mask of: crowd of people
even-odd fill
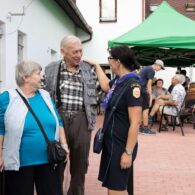
[[[158,79],[153,83],[156,71],[164,70],[164,62],[159,59],[155,60],[154,64],[140,69],[140,65],[136,60],[133,52],[128,46],[117,46],[109,50],[108,62],[112,71],[117,76],[111,81],[104,72],[99,64],[95,62],[82,59],[83,52],[81,40],[77,37],[71,35],[63,38],[60,44],[60,50],[63,58],[46,66],[44,77],[44,83],[41,83],[41,67],[38,63],[31,61],[24,61],[16,65],[15,78],[17,85],[17,89],[26,99],[41,122],[50,141],[58,140],[68,155],[70,162],[70,183],[67,195],[85,195],[85,178],[89,164],[89,154],[91,139],[91,133],[94,127],[97,111],[97,89],[101,89],[106,96],[103,102],[105,115],[104,124],[109,119],[109,124],[105,130],[103,145],[98,178],[108,190],[108,195],[121,195],[132,194],[132,190],[129,186],[130,175],[132,174],[133,161],[135,160],[138,149],[137,137],[139,132],[145,134],[156,135],[149,127],[149,123],[153,120],[156,113],[161,112],[163,105],[168,105],[166,112],[175,114],[175,112],[171,105],[175,105],[179,110],[185,97],[189,82],[188,78],[185,71],[181,71],[180,73],[173,76],[171,85],[169,90],[163,88],[163,79]],[[42,134],[36,121],[22,100],[16,89],[10,89],[0,94],[0,171],[4,170],[5,174],[5,191],[6,195],[34,195],[34,185],[38,195],[63,195],[64,170],[66,166],[66,162],[61,162],[53,169],[48,161],[47,150],[47,144]],[[118,103],[117,98],[122,91],[124,91],[121,98]],[[167,129],[166,123],[161,128]],[[112,116],[110,115],[114,109]]]

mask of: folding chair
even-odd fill
[[[182,135],[184,136],[183,126],[181,120],[181,115],[183,111],[185,103],[185,97],[184,99],[181,106],[180,110],[178,110],[178,108],[176,106],[168,105],[163,106],[160,120],[159,129],[159,133],[161,130],[161,129],[163,117],[167,116],[171,116],[173,120],[173,132],[175,129],[176,123],[176,119],[178,119],[181,130]],[[170,107],[170,106],[175,108],[176,112],[176,115],[173,115],[164,113],[165,106],[166,108],[167,106]]]
[[[192,118],[193,128],[194,130],[195,128],[195,98],[194,100],[190,100],[186,101],[185,105],[185,109],[184,110],[180,115],[182,125],[183,127],[184,120],[190,117]]]

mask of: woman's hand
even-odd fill
[[[99,81],[100,86],[103,91],[107,93],[109,91],[110,87],[109,83],[110,81],[109,79],[101,67],[100,64],[96,63],[97,62],[86,60],[82,60],[85,62],[91,65],[93,69],[94,66],[95,70],[95,71],[97,75],[97,77]]]
[[[126,169],[131,167],[132,163],[132,155],[128,155],[124,152],[121,157],[121,159],[120,163],[121,169]]]
[[[3,161],[2,157],[0,157],[0,172],[2,172],[4,164]]]
[[[99,65],[100,66],[99,64],[93,61],[87,60],[83,60],[83,62],[85,62],[89,64],[95,68]]]

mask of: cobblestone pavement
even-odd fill
[[[171,126],[168,132],[163,132],[159,133],[155,136],[139,135],[139,150],[137,158],[134,164],[134,181],[135,191],[134,195],[195,195],[195,130],[193,130],[191,124],[184,124],[184,128],[185,136],[182,136],[179,126],[173,133]],[[94,154],[91,149],[90,156],[90,164],[86,180],[86,195],[106,195],[106,188],[101,187],[101,183],[97,180],[98,171],[99,167],[99,161],[100,155]],[[103,115],[97,117],[96,129],[102,125]],[[157,126],[153,126],[153,130],[157,130]],[[93,134],[94,137],[95,130]],[[93,136],[92,139],[93,142]]]

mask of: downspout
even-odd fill
[[[142,23],[145,19],[145,0],[142,0]]]
[[[92,40],[92,34],[90,34],[89,38],[80,42],[84,43],[88,42]]]

